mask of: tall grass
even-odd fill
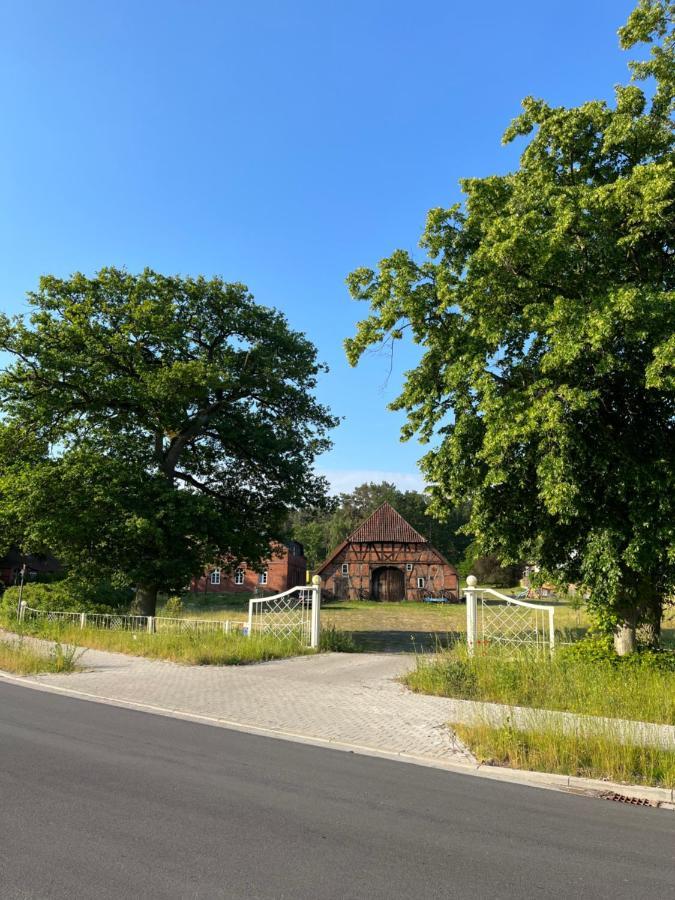
[[[675,671],[635,659],[626,663],[607,659],[588,659],[561,651],[552,656],[542,653],[493,649],[469,658],[465,645],[458,645],[447,651],[432,656],[418,655],[416,668],[403,679],[413,691],[433,695],[587,714],[670,724],[675,724]]]
[[[592,733],[581,730],[575,733],[568,733],[554,727],[525,730],[517,729],[508,724],[502,726],[453,724],[453,729],[481,763],[560,774],[616,781],[623,783],[675,788],[675,751],[661,748],[626,743],[616,740],[610,731]]]
[[[46,673],[69,673],[75,671],[78,667],[76,663],[76,648],[72,646],[64,646],[58,642],[49,652],[42,652],[26,644],[22,639],[11,641],[0,641],[0,670],[15,674],[24,675]]]
[[[189,632],[160,634],[136,633],[90,628],[81,629],[73,626],[47,622],[25,623],[25,630],[38,637],[100,650],[167,660],[190,665],[239,665],[297,656],[313,652],[294,639],[281,639],[268,635],[255,635],[248,637],[238,632],[226,633],[203,633]]]

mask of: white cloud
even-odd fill
[[[385,481],[393,483],[401,490],[411,490],[422,491],[426,485],[420,473],[410,473],[380,470],[356,469],[319,469],[318,474],[325,476],[330,484],[330,493],[335,494],[352,491],[356,486],[368,482],[378,483]]]

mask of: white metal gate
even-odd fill
[[[488,646],[492,644],[518,646],[529,646],[553,651],[555,646],[554,614],[555,610],[553,606],[530,602],[508,596],[490,588],[477,588],[475,576],[468,576],[465,590],[467,617],[467,641],[469,652],[473,654],[476,646]]]
[[[314,576],[312,586],[299,586],[269,597],[250,599],[249,604],[248,635],[270,634],[276,637],[296,640],[300,643],[318,649],[320,634],[320,599],[321,595],[320,580],[319,576]]]

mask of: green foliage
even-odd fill
[[[648,670],[675,673],[675,652],[668,650],[658,650],[648,647],[640,648],[639,652],[621,657],[616,655],[610,636],[605,634],[592,633],[580,641],[568,646],[561,647],[558,651],[559,659],[609,663],[622,672],[637,670]]]
[[[245,286],[215,279],[167,277],[148,270],[136,275],[109,267],[90,279],[79,273],[65,280],[46,275],[28,299],[34,309],[28,321],[0,316],[0,349],[14,359],[0,375],[0,534],[29,552],[51,551],[72,571],[89,578],[92,571],[142,586],[152,613],[157,590],[179,590],[220,553],[255,566],[268,555],[270,541],[281,536],[289,508],[321,502],[326,483],[312,473],[314,458],[328,447],[327,432],[337,422],[312,396],[321,367],[312,344],[302,334],[291,330],[281,313],[255,304]]]
[[[322,628],[320,638],[319,649],[323,652],[357,652],[358,649],[351,633],[338,630],[334,623]]]
[[[32,608],[48,611],[97,612],[127,611],[133,594],[127,589],[119,589],[107,583],[98,583],[68,579],[49,583],[28,583],[24,585],[22,599]],[[0,609],[7,611],[16,611],[20,590],[18,585],[7,589],[0,599]]]
[[[430,211],[421,244],[428,257],[421,262],[399,249],[373,269],[359,268],[347,278],[352,295],[371,306],[345,350],[353,365],[371,345],[394,342],[409,334],[424,352],[392,408],[408,412],[403,437],[435,442],[420,463],[432,488],[432,514],[469,502],[471,531],[481,554],[494,554],[503,562],[536,561],[552,579],[582,583],[590,589],[589,608],[602,628],[650,622],[657,631],[665,599],[675,591],[675,298],[673,86],[675,82],[673,38],[674,5],[663,0],[643,0],[620,33],[623,47],[650,42],[650,60],[632,64],[634,79],[655,78],[651,101],[636,82],[617,88],[614,105],[594,100],[575,108],[556,108],[530,96],[503,140],[527,139],[518,169],[507,175],[462,180],[465,203]]]
[[[240,632],[224,633],[198,633],[194,632],[151,634],[91,628],[80,629],[67,624],[43,622],[27,622],[25,626],[26,633],[63,643],[107,651],[167,660],[190,665],[241,665],[314,653],[294,639],[280,639],[270,635],[243,636]]]
[[[380,483],[365,483],[356,487],[352,492],[341,494],[323,507],[298,510],[291,515],[289,527],[291,536],[303,544],[310,567],[316,567],[366,518],[384,502],[388,502],[417,530],[422,534],[453,563],[459,561],[470,539],[459,531],[467,521],[468,513],[464,508],[446,510],[445,520],[440,521],[429,515],[429,497],[417,491],[399,491],[394,484],[385,481]]]
[[[675,786],[675,751],[627,742],[612,729],[606,727],[598,732],[580,729],[574,733],[550,726],[545,728],[534,726],[530,729],[519,729],[510,724],[496,726],[483,723],[476,725],[454,724],[453,729],[481,763],[538,771],[621,782],[627,784],[637,784],[671,788]]]
[[[77,648],[73,646],[65,646],[57,642],[47,653],[30,645],[22,639],[16,640],[0,640],[0,670],[16,674],[23,675],[46,673],[69,673],[77,670]]]
[[[470,570],[477,578],[479,584],[490,584],[510,587],[518,584],[523,572],[523,566],[518,564],[502,565],[497,557],[493,555],[476,557]]]
[[[184,615],[185,611],[182,599],[180,596],[173,595],[169,597],[161,612],[162,616],[173,618],[180,618]]]
[[[428,694],[609,717],[675,724],[675,654],[664,652],[641,653],[619,658],[612,653],[606,639],[583,642],[583,648],[561,648],[552,655],[494,647],[483,648],[483,652],[470,657],[461,645],[432,656],[418,656],[416,668],[403,679],[412,690]]]

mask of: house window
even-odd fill
[[[221,569],[222,568],[218,567],[213,569],[210,576],[210,580],[212,585],[220,585],[221,581]]]
[[[424,588],[425,586],[425,578],[421,576],[417,578],[417,587],[420,588]]]
[[[346,577],[349,573],[349,564],[347,563],[343,563],[341,567],[341,574]]]
[[[268,575],[267,570],[263,570],[263,571],[259,573],[259,577],[258,580],[259,584],[264,585],[268,584],[267,583],[267,577]]]
[[[411,563],[406,563],[406,565],[405,567],[407,572],[412,572],[413,570],[413,564]]]
[[[244,585],[244,569],[240,567],[235,570],[234,581],[235,585]]]

